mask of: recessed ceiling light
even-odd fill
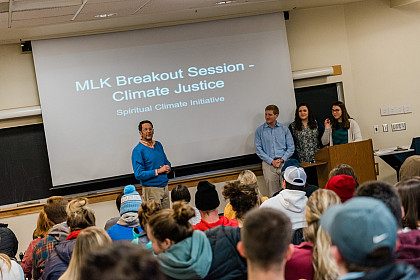
[[[224,0],[222,1],[216,2],[217,5],[230,4],[236,1],[232,0]]]
[[[101,14],[93,16],[96,18],[105,18],[115,16],[118,14],[116,13],[110,13],[108,14]]]

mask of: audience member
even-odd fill
[[[409,157],[408,157],[401,166],[399,172],[399,177],[400,181],[407,179],[410,179],[416,176],[420,176],[420,155],[414,155]]]
[[[34,238],[30,243],[28,247],[25,252],[21,265],[24,272],[26,278],[31,279],[32,277],[32,263],[33,251],[35,246],[40,240],[46,236],[47,236],[49,229],[53,227],[54,224],[49,220],[48,219],[44,211],[45,210],[41,210],[38,216],[36,229],[34,230],[33,237]]]
[[[420,178],[416,178],[412,179],[404,180],[396,184],[396,187],[401,197],[403,209],[405,214],[403,218],[403,226],[407,230],[420,229]]]
[[[304,214],[305,207],[308,199],[303,191],[306,181],[306,174],[302,167],[289,166],[285,171],[283,177],[283,190],[278,195],[267,200],[260,207],[270,207],[281,211],[289,217],[292,223],[292,227],[295,232],[293,236],[292,243],[296,245],[301,244],[303,237],[302,228],[307,226]]]
[[[20,265],[14,260],[9,258],[6,254],[0,253],[0,278],[6,280],[23,280],[25,279],[23,271]]]
[[[359,185],[358,180],[353,168],[349,165],[345,164],[339,164],[331,170],[329,174],[329,178],[330,180],[333,176],[340,175],[347,175],[353,177],[356,183],[356,189]]]
[[[54,196],[49,198],[48,198],[44,207],[44,212],[46,213],[47,217],[54,225],[48,232],[48,235],[39,241],[35,246],[33,251],[32,268],[32,276],[34,280],[40,279],[43,270],[47,259],[54,249],[55,245],[59,242],[66,240],[66,239],[69,234],[69,229],[66,222],[67,218],[66,208],[69,201],[65,198],[60,196]]]
[[[68,267],[64,274],[58,280],[81,280],[81,269],[84,263],[86,263],[92,253],[98,250],[102,247],[112,244],[112,241],[109,236],[105,230],[94,226],[85,228],[81,231],[77,238],[74,246],[74,250]]]
[[[156,202],[157,201],[150,201],[146,202],[143,202],[140,207],[138,211],[139,223],[142,230],[143,231],[140,231],[136,228],[133,229],[134,234],[134,238],[132,242],[133,243],[138,244],[142,244],[146,248],[152,250],[151,242],[147,236],[146,228],[148,220],[149,220],[151,216],[157,213],[162,209],[162,205],[161,204]]]
[[[83,229],[91,226],[95,226],[95,214],[87,207],[88,203],[87,198],[78,198],[71,200],[67,206],[67,222],[70,232],[65,241],[58,242],[55,246],[55,250],[51,253],[46,262],[44,271],[41,278],[44,280],[57,280],[65,272],[69,265],[76,241],[77,237]]]
[[[319,224],[322,215],[331,205],[340,204],[341,202],[340,198],[332,190],[319,189],[309,198],[305,210],[305,215],[308,226],[303,229],[304,240],[306,241],[297,246],[295,244],[293,255],[286,263],[285,276],[287,280],[295,280],[304,279],[309,280],[313,279],[322,280],[335,280],[338,276],[338,268],[335,263],[330,254],[331,240],[328,234],[322,228]]]
[[[183,185],[178,185],[172,189],[171,192],[171,202],[173,203],[177,201],[184,201],[188,203],[190,203],[191,199],[191,196],[189,191],[187,187]],[[191,207],[193,208],[195,212],[195,216],[191,218],[189,222],[193,225],[195,225],[200,222],[201,218],[201,216],[199,210],[195,207]]]
[[[420,270],[420,205],[420,177],[416,177],[413,179],[404,180],[396,184],[396,187],[401,197],[403,207],[405,214],[402,220],[404,228],[403,232],[399,234],[400,245],[397,250],[397,256],[398,260],[407,262],[416,267],[419,272]]]
[[[249,170],[243,170],[239,175],[237,180],[242,184],[245,185],[254,185],[258,194],[258,205],[261,205],[264,201],[268,199],[268,197],[263,197],[259,189],[256,175],[251,171]],[[232,206],[230,202],[225,206],[225,207],[223,215],[227,218],[230,219],[236,219],[236,213],[232,208]]]
[[[303,190],[304,191],[306,196],[309,198],[312,193],[317,190],[318,190],[318,187],[316,185],[312,185],[307,182],[306,180]],[[301,167],[299,162],[295,159],[291,158],[292,159],[287,160],[283,166],[281,172],[282,170],[282,174],[284,174],[285,169],[290,166]],[[282,189],[274,194],[273,193],[273,197],[279,194],[283,189]],[[306,170],[305,173],[306,175]]]
[[[112,218],[107,221],[104,227],[105,230],[107,230],[113,226],[119,221],[120,217],[121,216],[117,216]],[[121,199],[124,194],[124,191],[117,196],[116,201],[116,206],[118,210],[118,212],[120,212],[121,204]]]
[[[379,200],[368,197],[356,197],[348,201],[342,205],[333,205],[324,213],[321,219],[321,226],[329,232],[333,245],[331,252],[339,267],[340,279],[379,279],[383,280],[404,279],[420,279],[417,271],[412,266],[402,263],[395,263],[394,252],[396,245],[398,228],[397,223],[389,209]]]
[[[336,175],[329,179],[325,187],[325,189],[334,191],[340,198],[343,203],[348,200],[354,196],[354,194],[356,183],[352,176],[345,175]]]
[[[107,230],[108,233],[113,241],[121,240],[125,240],[132,241],[134,237],[133,230],[136,227],[139,233],[143,230],[139,227],[138,210],[142,202],[141,198],[139,194],[133,185],[129,185],[124,188],[124,194],[121,199],[120,217],[117,223],[113,226]]]
[[[114,280],[118,279],[129,280],[147,280],[151,279],[156,280],[164,280],[166,279],[160,271],[159,264],[153,256],[151,252],[144,249],[140,246],[126,242],[122,242],[118,243],[114,243],[99,250],[91,254],[82,265],[80,276],[80,280]]]
[[[420,267],[420,230],[415,230],[407,232],[402,232],[402,203],[399,195],[395,187],[385,182],[371,181],[361,185],[355,192],[355,196],[365,196],[375,198],[381,200],[388,208],[394,216],[397,222],[398,228],[398,233],[399,245],[396,252],[396,257],[398,261],[403,261],[414,265],[418,270]]]
[[[16,237],[16,236],[12,230],[8,228],[8,224],[0,223],[0,253],[7,255],[8,257],[12,259],[16,259],[16,255],[18,248],[18,241]]]
[[[202,279],[207,275],[210,269],[212,261],[212,252],[210,242],[204,233],[200,231],[194,231],[193,226],[188,222],[190,218],[194,216],[194,209],[183,202],[174,202],[173,209],[163,209],[149,219],[146,229],[148,236],[152,243],[153,250],[156,255],[161,267],[161,271],[166,275],[175,279]]]
[[[223,216],[219,216],[218,211],[218,207],[220,204],[219,198],[215,186],[207,181],[200,181],[197,187],[197,191],[195,195],[195,203],[198,210],[200,211],[201,219],[200,223],[194,225],[194,229],[203,231],[220,225],[229,226],[238,226],[238,222],[235,220],[227,218]]]
[[[246,213],[252,209],[260,206],[258,197],[259,198],[256,185],[246,184],[241,184],[240,181],[236,181],[232,182],[229,182],[224,185],[222,193],[225,199],[230,201],[233,211],[235,211],[236,220],[238,221],[239,227],[242,227],[243,221]]]
[[[291,222],[288,217],[278,210],[267,208],[258,208],[250,211],[247,215],[241,233],[241,240],[237,245],[239,253],[247,260],[248,276],[248,280],[265,279],[273,280],[278,279],[284,279],[284,273],[286,260],[290,258],[293,252],[293,245],[289,245],[293,234]]]

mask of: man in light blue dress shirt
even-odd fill
[[[263,172],[267,187],[269,188],[269,195],[272,196],[275,192],[279,191],[282,184],[281,169],[284,163],[294,152],[294,144],[292,136],[288,128],[277,121],[279,114],[279,108],[275,105],[268,105],[265,109],[265,123],[258,127],[255,133],[255,141],[256,153],[261,159]]]

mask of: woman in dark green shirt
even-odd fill
[[[321,139],[323,145],[334,145],[350,143],[363,140],[362,138],[359,126],[356,121],[351,118],[350,117],[343,102],[337,101],[332,106],[332,116],[331,120],[327,118],[324,123],[325,127],[324,133]]]

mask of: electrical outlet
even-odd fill
[[[404,122],[400,122],[398,123],[393,123],[391,124],[392,130],[393,131],[397,131],[406,130],[406,123]]]
[[[388,124],[382,124],[383,130],[383,132],[388,132]]]
[[[379,126],[378,125],[374,125],[374,132],[375,134],[379,132]]]

